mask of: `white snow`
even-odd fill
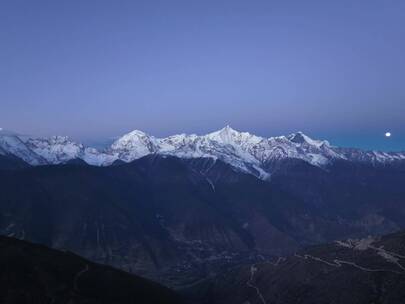
[[[12,134],[6,133],[0,133],[0,147],[3,155],[7,155],[5,154],[13,155],[23,160],[32,165],[41,165],[47,162],[39,155],[34,152],[17,136]]]
[[[54,164],[64,163],[73,159],[81,159],[91,165],[100,166],[107,166],[118,160],[129,162],[150,154],[170,155],[182,158],[209,158],[222,161],[231,165],[236,170],[251,174],[265,180],[271,177],[269,166],[273,162],[288,158],[293,159],[300,159],[311,164],[322,168],[338,159],[375,163],[382,163],[405,159],[405,153],[392,153],[372,151],[364,151],[356,149],[344,149],[331,146],[327,141],[313,139],[301,132],[294,133],[288,136],[282,136],[266,138],[254,135],[247,132],[239,132],[227,126],[222,129],[205,135],[185,134],[180,134],[162,138],[156,138],[138,130],[133,131],[117,139],[108,149],[101,151],[75,142],[67,137],[57,136],[49,138],[24,138],[10,132],[0,131],[0,154],[10,154],[19,157],[33,165]]]

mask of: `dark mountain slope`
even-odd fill
[[[0,170],[8,170],[26,168],[30,166],[27,163],[20,159],[14,156],[10,155],[9,156],[3,155],[0,154]]]
[[[319,234],[320,242],[324,242],[345,237],[360,237],[370,234],[384,234],[405,227],[405,210],[404,206],[405,200],[405,167],[399,164],[383,166],[371,166],[360,163],[336,162],[325,170],[311,166],[303,162],[298,161],[287,163],[274,173],[272,185],[302,200],[306,206],[311,206],[320,212],[322,219],[330,223],[330,229],[325,230],[314,222],[313,229]]]
[[[42,303],[40,304],[51,303],[55,304],[62,303],[80,304],[101,303],[109,304],[128,303],[158,303],[175,304],[182,303],[182,299],[169,289],[149,281],[109,267],[96,264],[68,252],[61,252],[37,245],[11,238],[0,237],[0,303],[7,304],[22,303],[27,304]]]
[[[16,171],[0,171],[0,233],[45,244],[54,248],[66,248],[93,261],[107,264],[158,280],[172,286],[188,284],[234,265],[246,262],[260,255],[279,255],[293,252],[303,245],[331,241],[335,239],[394,231],[405,226],[405,188],[399,186],[405,183],[405,172],[400,169],[342,165],[324,170],[299,161],[286,162],[279,166],[269,183],[236,171],[224,162],[207,159],[184,160],[177,158],[151,155],[130,163],[107,167],[67,165],[34,167]]]
[[[361,240],[352,240],[313,247],[286,258],[280,258],[269,261],[237,268],[216,277],[185,291],[194,303],[205,304],[230,303],[273,304],[344,304],[348,303],[401,304],[405,296],[405,231],[381,238],[369,238]]]
[[[56,248],[67,248],[92,260],[113,265],[129,271],[147,275],[162,280],[160,272],[177,273],[191,268],[201,278],[208,270],[205,262],[208,258],[217,264],[237,254],[250,254],[251,250],[262,247],[272,249],[274,253],[295,249],[299,244],[272,224],[268,218],[279,217],[280,227],[285,219],[277,215],[283,208],[287,211],[293,202],[299,210],[299,202],[285,200],[282,195],[276,196],[268,184],[249,175],[237,173],[221,162],[217,162],[211,172],[215,179],[201,173],[177,158],[149,156],[132,163],[105,168],[71,165],[34,167],[20,172],[0,172],[0,229],[3,234],[35,241]]]

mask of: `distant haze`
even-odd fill
[[[156,136],[165,136],[177,133],[207,133],[229,124],[236,129],[267,137],[291,133],[300,130],[315,138],[327,139],[334,145],[390,150],[405,150],[405,2],[388,0],[328,1],[241,1],[185,1],[30,1],[17,0],[0,2],[0,128],[33,135],[67,135],[84,142],[105,142],[130,130],[139,129]],[[385,137],[385,132],[392,132],[392,137]]]

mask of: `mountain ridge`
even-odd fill
[[[130,162],[150,154],[170,155],[185,159],[204,158],[219,159],[231,165],[235,170],[251,174],[263,180],[269,179],[279,161],[286,159],[297,159],[302,160],[314,166],[325,168],[335,161],[340,160],[354,162],[364,162],[376,165],[381,164],[390,164],[399,161],[405,161],[405,152],[392,152],[368,151],[352,148],[342,148],[331,145],[328,141],[313,139],[300,131],[289,135],[265,138],[246,132],[240,132],[228,126],[205,135],[187,134],[179,134],[161,138],[157,138],[139,130],[132,131],[115,140],[107,149],[100,150],[77,143],[65,136],[55,136],[47,138],[23,137],[11,132],[0,132],[0,154],[9,154],[22,159],[32,165],[59,164],[66,163],[74,159],[80,159],[91,165],[98,166],[109,166],[118,161]]]
[[[103,265],[91,262],[66,250],[60,251],[41,245],[0,235],[0,279],[2,283],[0,287],[0,302],[5,304],[20,303],[73,303],[77,304],[114,303],[157,303],[168,304],[183,303],[182,299],[173,291],[152,281]]]

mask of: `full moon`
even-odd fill
[[[385,137],[391,137],[391,133],[390,132],[386,132],[385,135]]]

